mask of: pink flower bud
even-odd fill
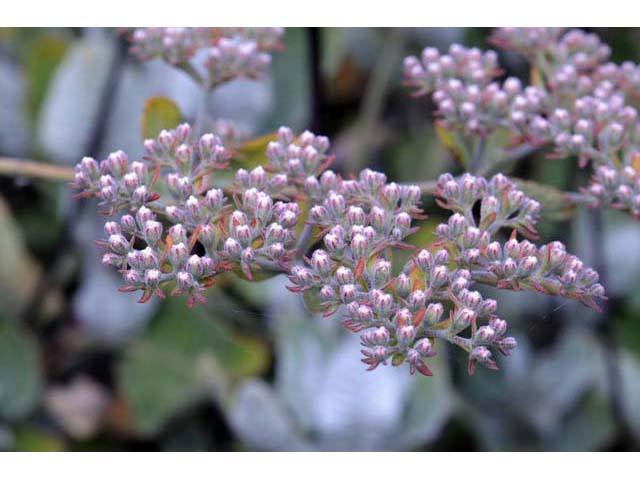
[[[391,273],[391,263],[383,259],[377,259],[373,266],[372,272],[372,276],[374,280],[377,285],[381,285],[386,284],[389,280]]]
[[[112,251],[117,254],[122,255],[126,253],[129,249],[129,243],[123,235],[119,234],[112,234],[109,238],[109,246]]]
[[[156,269],[150,269],[144,272],[144,282],[147,287],[153,288],[157,287],[160,281],[161,276],[161,272]]]
[[[183,171],[186,171],[191,168],[192,160],[192,151],[191,147],[185,144],[181,144],[175,151],[175,158],[177,166]]]
[[[428,250],[422,249],[416,256],[414,261],[418,268],[424,272],[428,272],[431,268],[433,264],[433,260],[432,256]]]
[[[201,258],[197,255],[191,255],[188,260],[186,266],[186,270],[195,278],[199,278],[202,274],[204,270],[203,267]]]
[[[105,233],[109,236],[119,234],[121,233],[121,230],[119,224],[115,222],[111,221],[105,223],[104,228]]]
[[[298,218],[297,214],[290,210],[286,210],[280,214],[278,218],[278,223],[282,224],[286,228],[290,228],[296,225]]]
[[[188,216],[192,219],[196,219],[200,217],[201,207],[199,199],[191,195],[187,200],[185,204],[185,209]]]
[[[358,233],[359,234],[354,235],[351,241],[351,249],[354,257],[357,258],[363,257],[366,253],[369,247],[369,242],[367,238],[362,234]]]
[[[510,277],[514,275],[517,269],[517,265],[515,261],[511,258],[507,258],[503,264],[502,268],[505,276]]]
[[[400,231],[404,233],[408,231],[411,227],[411,218],[409,214],[405,212],[400,212],[395,216],[394,220],[394,224]]]
[[[525,276],[529,276],[535,271],[538,266],[538,259],[534,256],[529,256],[524,259],[521,263],[520,273]]]
[[[150,245],[156,245],[162,235],[163,228],[161,222],[150,220],[145,222],[143,231],[147,242]]]
[[[155,220],[155,216],[153,212],[148,208],[143,206],[138,209],[136,216],[136,220],[139,227],[143,228],[146,222],[151,220]]]
[[[299,265],[295,265],[291,270],[291,277],[292,281],[298,285],[305,286],[313,284],[313,276],[310,270],[306,268]]]
[[[350,206],[347,211],[345,218],[351,225],[364,225],[366,218],[365,212],[362,208],[354,206]]]
[[[335,299],[336,295],[334,289],[329,285],[324,285],[321,289],[319,293],[320,297],[323,301],[331,301]]]
[[[267,180],[267,176],[265,171],[263,167],[259,166],[252,170],[249,174],[249,178],[251,185],[259,188],[263,188]]]
[[[333,193],[330,193],[325,203],[325,207],[335,215],[340,216],[344,213],[346,203],[344,197],[341,195]]]
[[[292,143],[293,141],[294,136],[290,128],[283,126],[279,128],[277,136],[279,143],[285,146],[286,146]]]
[[[169,260],[175,269],[181,268],[184,263],[186,262],[188,254],[189,253],[184,243],[173,244],[169,252]]]
[[[467,224],[467,222],[463,215],[459,214],[460,213],[456,213],[449,217],[448,224],[449,229],[451,237],[456,237],[463,233],[464,229]]]
[[[446,284],[448,280],[448,272],[447,268],[443,265],[437,265],[431,272],[430,281],[432,288],[438,288]]]
[[[395,316],[393,320],[398,326],[405,325],[410,325],[413,321],[413,316],[409,310],[405,308],[401,308],[401,309],[397,311]]]
[[[158,142],[165,151],[170,151],[173,147],[176,140],[175,135],[171,132],[167,130],[162,130],[158,136]]]
[[[427,338],[423,338],[419,340],[414,344],[414,349],[423,357],[430,357],[434,355],[433,347],[431,341]]]
[[[123,258],[119,255],[114,253],[105,253],[102,258],[102,264],[106,266],[117,266],[121,265],[122,259]]]
[[[470,359],[478,361],[484,364],[488,364],[493,361],[491,361],[492,355],[490,351],[486,347],[482,346],[478,346],[473,349],[470,354]]]
[[[80,163],[81,171],[89,178],[94,180],[99,177],[99,167],[97,162],[93,158],[89,157],[84,157]]]
[[[318,249],[313,252],[311,259],[311,265],[316,271],[322,275],[328,274],[331,268],[331,260],[328,254],[324,250]]]
[[[411,343],[415,337],[415,328],[411,325],[404,325],[406,326],[399,327],[396,332],[396,337],[399,343],[405,345]]]
[[[186,229],[184,228],[182,224],[176,224],[169,228],[168,233],[173,243],[174,244],[183,243],[186,245],[188,242],[187,237],[188,233]]]
[[[184,271],[179,271],[176,275],[176,281],[179,287],[185,290],[189,289],[195,284],[192,274],[188,272]]]
[[[345,284],[340,286],[340,297],[343,303],[348,303],[354,300],[356,296],[357,290],[355,284]]]
[[[427,307],[425,315],[423,321],[426,326],[431,326],[436,324],[440,322],[444,311],[444,306],[440,303],[430,303]]]
[[[370,323],[373,319],[373,312],[371,308],[365,305],[359,305],[356,310],[356,316],[358,320],[364,324]]]
[[[136,227],[135,219],[130,215],[123,215],[120,220],[120,224],[121,228],[124,233],[132,233],[135,231]]]
[[[409,295],[408,300],[408,304],[411,311],[415,312],[424,306],[427,299],[425,292],[421,290],[415,290]]]
[[[149,247],[147,247],[137,253],[140,268],[143,269],[156,268],[158,265],[158,259],[154,251]]]
[[[339,284],[348,284],[353,283],[354,279],[354,275],[352,270],[347,267],[341,266],[336,270],[335,277]]]
[[[124,273],[123,274],[123,278],[125,282],[129,285],[135,286],[139,286],[141,284],[142,280],[140,273],[135,270],[128,270]]]
[[[380,290],[374,289],[369,294],[372,305],[377,314],[382,317],[386,317],[389,313],[393,302],[392,296],[383,292]]]
[[[474,344],[487,344],[491,343],[494,338],[495,338],[496,334],[492,327],[488,326],[481,326],[476,332],[474,339]]]
[[[462,331],[469,327],[476,317],[476,313],[472,310],[465,307],[456,310],[454,314],[453,321],[451,328],[453,332],[457,334]]]
[[[248,246],[253,239],[251,226],[242,224],[244,225],[237,225],[233,231],[233,235],[235,239],[239,241],[243,246]]]
[[[111,153],[107,158],[107,167],[110,173],[114,176],[118,178],[122,177],[127,171],[128,159],[126,153],[121,150]]]

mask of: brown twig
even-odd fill
[[[30,160],[4,157],[0,157],[0,175],[6,176],[35,178],[53,181],[67,182],[73,180],[73,168],[62,166],[43,163]]]

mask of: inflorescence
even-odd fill
[[[143,61],[158,57],[189,74],[206,89],[210,89],[237,77],[260,78],[272,62],[269,51],[280,48],[280,41],[283,34],[282,28],[163,28],[137,28],[130,31],[131,52]]]
[[[440,177],[435,194],[440,206],[453,212],[447,221],[436,228],[437,243],[416,252],[406,264],[393,266],[392,250],[414,248],[405,240],[419,228],[413,222],[425,218],[419,206],[422,193],[419,187],[388,182],[385,175],[365,168],[357,179],[346,180],[328,168],[331,162],[328,138],[307,131],[296,137],[289,128],[280,127],[277,138],[266,147],[266,166],[236,171],[233,183],[215,185],[217,171],[229,168],[231,153],[214,134],[196,136],[189,125],[184,124],[144,142],[146,155],[132,162],[123,151],[114,152],[101,162],[85,157],[75,168],[74,186],[82,197],[96,197],[105,215],[117,217],[105,223],[105,237],[97,243],[106,250],[102,263],[116,267],[124,279],[123,291],[142,291],[141,302],[154,296],[185,295],[190,306],[204,301],[204,290],[214,284],[218,276],[234,271],[251,280],[258,269],[287,274],[290,281],[289,289],[317,302],[327,316],[337,312],[347,329],[361,334],[363,361],[371,370],[382,364],[408,364],[410,371],[430,375],[426,360],[436,354],[436,339],[450,342],[468,352],[470,374],[476,362],[495,370],[494,353],[508,355],[516,345],[515,339],[506,335],[507,322],[498,316],[496,300],[483,297],[474,287],[480,283],[501,289],[526,290],[575,299],[597,309],[596,302],[605,298],[596,272],[568,253],[560,241],[537,247],[533,241],[540,207],[500,173],[489,180],[467,174],[457,178],[447,173]],[[499,238],[502,230],[511,232],[508,240]],[[315,241],[321,245],[305,256]]]
[[[595,35],[574,29],[566,32],[557,28],[499,28],[490,39],[496,46],[525,55],[534,68],[533,85],[524,87],[517,78],[508,78],[501,82],[496,79],[501,73],[495,52],[452,45],[446,55],[431,47],[424,48],[420,58],[411,56],[404,60],[404,83],[414,88],[416,95],[432,94],[440,121],[449,130],[459,135],[472,134],[485,138],[498,129],[506,129],[512,133],[511,144],[515,147],[527,146],[536,149],[552,144],[554,157],[577,157],[581,166],[591,164],[593,172],[590,186],[583,191],[591,197],[593,206],[601,205],[628,211],[636,218],[640,218],[640,124],[635,106],[640,100],[640,66],[628,61],[620,65],[608,61],[611,49]]]

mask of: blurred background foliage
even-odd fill
[[[314,317],[278,277],[253,284],[228,276],[209,292],[207,304],[188,311],[182,298],[138,305],[136,295],[117,293],[118,275],[102,266],[92,240],[101,236],[102,223],[88,202],[74,202],[64,182],[0,175],[0,450],[637,450],[640,441],[640,225],[615,212],[604,212],[602,225],[594,226],[587,211],[568,209],[548,190],[528,192],[544,202],[542,240],[559,239],[601,271],[610,299],[601,315],[568,301],[500,291],[496,297],[520,344],[513,357],[502,359],[498,373],[481,369],[468,378],[465,358],[443,344],[431,365],[435,377],[410,377],[405,370],[382,368],[367,374],[359,361],[357,336],[343,332],[335,321]],[[452,41],[486,48],[487,29],[315,29],[287,28],[283,51],[274,54],[271,74],[263,81],[236,80],[217,90],[210,102],[213,116],[232,120],[252,138],[263,137],[285,123],[298,131],[309,128],[332,137],[336,169],[347,175],[367,166],[382,170],[394,181],[432,180],[445,171],[461,172],[434,131],[428,98],[412,99],[400,83],[402,58],[430,44],[445,49]],[[128,56],[125,42],[111,29],[0,29],[0,158],[29,159],[50,166],[70,166],[86,154],[100,158],[118,148],[134,157],[142,154],[141,139],[182,120],[193,121],[201,96],[187,77],[156,60],[143,64]],[[527,159],[507,174],[574,191],[588,178],[572,161],[550,161],[542,154]],[[614,60],[640,60],[639,29],[596,29],[612,47]],[[425,227],[412,241],[423,246],[444,214],[428,199]],[[264,137],[240,149],[238,165],[256,163],[265,142]],[[505,73],[527,79],[528,67],[519,57],[501,55]]]

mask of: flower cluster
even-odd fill
[[[573,256],[558,242],[539,247],[525,239],[517,240],[517,233],[534,240],[540,205],[528,197],[503,175],[495,175],[490,181],[466,174],[457,179],[446,173],[439,178],[435,194],[440,205],[454,213],[434,231],[438,240],[430,249],[422,249],[403,265],[393,265],[392,249],[412,249],[405,239],[419,228],[412,223],[424,217],[419,205],[422,193],[419,187],[388,182],[385,175],[365,168],[357,179],[347,180],[326,168],[330,161],[328,138],[306,132],[296,137],[289,128],[281,127],[276,140],[266,146],[267,168],[237,169],[234,180],[223,188],[214,184],[216,171],[228,167],[230,154],[216,135],[206,134],[194,139],[191,128],[186,123],[145,142],[146,157],[131,163],[123,152],[114,153],[100,163],[86,157],[77,165],[73,185],[82,196],[98,198],[107,215],[119,214],[119,220],[105,223],[105,238],[97,243],[106,249],[102,262],[117,268],[124,278],[123,291],[142,290],[141,302],[170,290],[172,295],[186,295],[189,306],[204,301],[203,291],[214,283],[218,275],[233,270],[251,280],[256,269],[285,273],[290,280],[289,289],[320,305],[326,316],[338,313],[347,329],[360,333],[364,363],[372,370],[381,364],[408,365],[410,371],[430,375],[427,360],[436,354],[435,342],[438,338],[463,348],[468,353],[470,373],[477,362],[495,370],[495,352],[508,355],[517,342],[506,334],[507,322],[496,315],[497,303],[474,289],[475,283],[515,290],[524,289],[576,299],[595,308],[605,295],[596,273]],[[501,244],[495,237],[502,228],[514,230],[510,239]],[[308,257],[304,255],[316,239],[322,242]],[[300,218],[306,219],[303,234],[296,235]],[[479,201],[479,218],[473,210]]]
[[[307,260],[307,265],[296,265],[290,270],[291,291],[305,293],[318,301],[328,316],[341,309],[344,328],[361,333],[363,361],[371,369],[390,362],[394,366],[408,364],[410,371],[431,375],[425,360],[435,355],[435,339],[442,339],[463,348],[468,353],[470,374],[477,361],[491,369],[497,368],[493,355],[497,352],[507,356],[516,345],[516,339],[506,336],[507,322],[496,315],[497,303],[492,299],[486,299],[472,287],[476,283],[514,290],[527,289],[537,292],[577,299],[596,309],[595,301],[604,299],[604,288],[597,283],[598,275],[574,256],[568,254],[561,243],[555,242],[539,248],[527,240],[517,241],[516,232],[533,239],[540,208],[539,203],[527,197],[503,175],[497,175],[489,181],[468,174],[456,179],[448,173],[440,177],[436,192],[440,205],[455,212],[447,222],[438,226],[435,233],[439,240],[432,250],[422,249],[395,274],[389,249],[407,247],[404,239],[416,230],[411,220],[423,217],[418,205],[421,191],[415,186],[402,186],[387,182],[384,175],[367,169],[355,180],[344,181],[332,175],[332,189],[328,191],[324,200],[311,208],[309,221],[320,228],[323,247],[315,250]],[[503,244],[493,239],[501,228],[514,229],[511,238]],[[479,219],[474,218],[473,207],[479,201],[481,206]]]
[[[493,80],[499,71],[493,51],[482,52],[454,45],[447,56],[432,48],[425,48],[420,60],[415,57],[405,59],[405,83],[417,89],[416,94],[431,93],[438,108],[437,112],[446,128],[464,138],[469,133],[486,136],[499,127],[508,129],[513,136],[504,144],[515,148],[526,146],[531,150],[552,144],[555,157],[576,156],[581,166],[591,164],[594,170],[591,186],[584,190],[593,204],[628,210],[635,217],[640,217],[637,179],[640,154],[640,124],[634,103],[640,99],[640,67],[630,62],[619,65],[609,62],[610,48],[595,35],[574,29],[566,32],[555,28],[500,28],[493,33],[490,40],[497,46],[524,54],[532,64],[534,86],[522,87],[517,79],[508,78],[501,85]]]
[[[205,73],[201,81],[205,87],[210,88],[237,77],[258,78],[270,64],[271,58],[268,51],[279,48],[283,29],[277,28],[155,28],[136,28],[130,34],[133,53],[142,61],[159,57],[170,63],[191,73],[192,68],[199,74]],[[200,62],[197,66],[190,64],[194,59]]]
[[[286,175],[268,175],[261,166],[249,172],[240,168],[236,173],[236,181],[229,189],[233,196],[235,209],[228,204],[228,197],[223,190],[210,184],[212,172],[228,166],[229,154],[218,137],[210,133],[193,140],[191,126],[183,123],[174,130],[161,132],[157,139],[145,140],[146,157],[130,163],[124,152],[115,152],[99,163],[87,156],[76,166],[73,187],[81,191],[80,196],[97,198],[106,215],[121,214],[119,222],[110,221],[105,224],[106,240],[98,243],[108,249],[103,258],[103,263],[117,267],[122,274],[125,284],[123,291],[143,290],[142,302],[154,295],[164,296],[161,286],[174,283],[173,295],[186,295],[191,306],[196,301],[203,302],[202,291],[212,284],[215,276],[237,266],[251,279],[251,269],[260,268],[261,263],[269,262],[283,269],[295,239],[293,228],[298,221],[299,207],[294,203],[273,199],[287,183]]]
[[[448,55],[441,55],[437,49],[430,47],[424,48],[420,60],[412,55],[404,60],[404,76],[406,85],[416,88],[415,95],[431,94],[437,108],[437,113],[447,128],[483,136],[487,135],[499,127],[509,128],[518,135],[534,131],[538,128],[539,116],[546,106],[546,95],[544,91],[530,86],[523,89],[520,81],[513,77],[508,78],[501,84],[494,80],[500,72],[497,63],[497,55],[491,50],[483,53],[476,48],[467,49],[459,45],[455,44],[450,47]]]
[[[329,147],[329,141],[327,137],[314,134],[308,131],[304,132],[296,139],[289,127],[281,127],[278,131],[277,140],[269,143],[266,151],[270,169],[287,175],[290,183],[299,186],[304,186],[308,193],[319,193],[320,185],[317,180],[316,175],[326,169],[334,158],[327,154]]]
[[[559,295],[578,300],[588,306],[597,309],[595,301],[604,300],[604,288],[598,282],[598,275],[592,268],[586,268],[578,258],[567,253],[563,244],[556,242],[538,247],[527,239],[517,241],[517,232],[529,239],[535,239],[537,235],[534,227],[539,217],[540,203],[529,198],[502,174],[495,175],[490,181],[467,174],[455,180],[450,174],[444,174],[438,180],[436,195],[440,197],[440,205],[455,212],[446,223],[437,227],[436,234],[451,254],[455,263],[469,269],[472,280],[505,289],[516,290],[525,289],[551,295]],[[502,244],[491,239],[502,228],[513,229],[509,240]],[[476,222],[472,211],[474,204],[480,201],[480,215]]]

